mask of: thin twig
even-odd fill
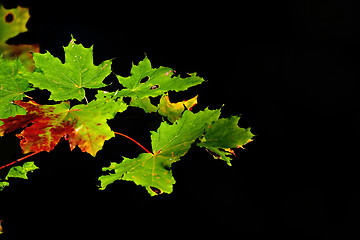
[[[28,158],[39,153],[40,152],[34,152],[26,156],[16,160],[17,161],[14,161],[5,165],[0,167],[0,170],[7,167],[19,162]]]

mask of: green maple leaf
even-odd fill
[[[11,177],[12,178],[17,178],[28,179],[27,174],[29,172],[31,172],[39,168],[33,163],[35,162],[27,162],[22,165],[24,166],[16,166],[11,168],[5,178],[5,180],[7,180]],[[0,191],[2,191],[5,187],[9,186],[9,182],[7,181],[4,181],[0,182]]]
[[[127,77],[116,75],[119,81],[125,88],[120,91],[118,96],[123,96],[137,98],[142,98],[152,96],[152,97],[160,95],[171,90],[176,91],[182,91],[187,89],[190,87],[200,84],[204,81],[201,77],[196,76],[196,73],[190,74],[190,77],[185,78],[181,78],[178,76],[173,77],[174,71],[170,68],[166,67],[152,68],[149,60],[146,56],[143,61],[140,61],[138,65],[133,65],[131,71],[131,76]]]
[[[182,156],[187,153],[193,143],[203,134],[206,127],[220,116],[220,110],[206,110],[196,113],[186,110],[183,114],[181,118],[171,125],[163,121],[156,132],[151,132],[151,141],[153,153],[142,153],[138,157],[133,159],[125,158],[120,164],[112,162],[110,166],[102,169],[105,171],[115,170],[115,174],[105,175],[100,177],[101,185],[101,189],[105,189],[107,185],[117,180],[123,180],[132,181],[139,185],[144,186],[152,197],[153,196],[163,192],[168,193],[172,193],[172,187],[175,182],[170,169],[172,163],[179,161]]]
[[[230,155],[234,152],[229,149],[234,148],[240,148],[251,140],[254,135],[251,133],[250,128],[245,129],[238,126],[239,116],[234,116],[227,118],[219,119],[209,126],[206,130],[204,136],[200,140],[202,141],[196,145],[204,147],[210,151],[215,158],[219,158],[225,161],[230,165],[232,164],[230,162],[231,158],[227,156]]]
[[[0,191],[2,191],[5,187],[9,186],[9,183],[5,181],[0,181]],[[1,233],[1,225],[0,227],[0,235]]]
[[[13,116],[26,114],[25,110],[19,106],[12,103],[17,100],[22,100],[25,95],[25,92],[33,90],[28,82],[31,77],[31,73],[26,70],[19,59],[13,61],[2,59],[0,55],[0,114],[0,118],[7,118]],[[0,127],[3,123],[0,120]]]
[[[68,139],[72,151],[77,146],[83,151],[95,156],[98,151],[102,149],[104,141],[114,137],[114,133],[107,124],[107,120],[113,118],[117,112],[121,112],[126,110],[127,106],[124,102],[119,99],[116,100],[103,94],[99,94],[96,99],[86,105],[82,104],[76,105],[70,109],[70,102],[64,102],[54,105],[40,105],[32,101],[28,102],[16,101],[15,103],[27,110],[27,114],[8,118],[3,120],[5,124],[0,127],[0,137],[8,132],[21,128],[25,128],[21,133],[17,135],[21,140],[20,144],[24,154],[31,152],[52,151],[62,137]]]
[[[35,65],[38,70],[34,72],[33,77],[30,81],[35,87],[51,91],[50,100],[61,101],[72,99],[76,99],[80,101],[85,98],[85,88],[100,88],[107,85],[102,82],[111,72],[111,60],[104,61],[98,66],[93,65],[93,52],[92,47],[88,48],[83,47],[81,44],[75,44],[75,40],[73,37],[68,46],[64,47],[65,55],[65,63],[63,64],[59,59],[54,57],[48,52],[44,54],[36,53],[33,54]]]
[[[19,178],[28,179],[27,174],[29,172],[31,172],[39,168],[33,163],[35,162],[27,162],[22,165],[24,166],[16,166],[11,168],[7,175],[5,179],[8,180],[9,177],[15,178]]]
[[[130,106],[137,107],[138,107],[144,110],[146,113],[157,112],[159,108],[151,103],[151,101],[149,97],[144,97],[146,98],[131,98]]]

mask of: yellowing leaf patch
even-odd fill
[[[114,136],[114,133],[107,124],[106,120],[114,117],[117,112],[125,111],[126,105],[121,101],[111,100],[105,98],[95,100],[86,105],[81,104],[70,108],[69,102],[64,102],[54,105],[40,105],[33,101],[26,102],[20,101],[14,102],[18,105],[26,109],[27,115],[20,115],[3,119],[4,125],[0,127],[0,136],[20,128],[25,128],[21,133],[17,135],[21,140],[20,144],[24,154],[32,152],[38,152],[45,151],[50,152],[57,145],[61,138],[68,139],[72,151],[77,145],[83,151],[95,156],[98,151],[102,149],[104,142]]]

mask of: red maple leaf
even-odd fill
[[[33,101],[25,102],[19,100],[14,102],[28,111],[26,115],[19,115],[14,117],[10,117],[6,119],[1,119],[4,123],[0,128],[0,136],[18,129],[25,128],[21,133],[15,135],[21,139],[20,144],[24,154],[32,152],[38,152],[45,151],[50,152],[57,145],[61,138],[65,137],[69,142],[71,151],[77,146],[83,151],[95,156],[98,151],[102,149],[104,142],[114,136],[114,133],[107,124],[106,120],[112,118],[116,113],[116,102],[114,101],[99,104],[96,100],[86,105],[77,105],[70,109],[70,102],[64,102],[54,105],[40,105]]]

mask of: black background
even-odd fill
[[[246,239],[273,236],[278,238],[331,237],[345,237],[354,233],[359,224],[359,197],[357,160],[359,110],[358,106],[360,37],[358,7],[355,1],[340,0],[316,1],[293,0],[288,2],[274,3],[210,2],[105,1],[101,2],[77,1],[13,1],[2,1],[6,7],[14,7],[18,4],[30,8],[31,18],[27,25],[29,31],[11,40],[11,43],[40,43],[42,53],[46,50],[63,60],[63,47],[69,43],[71,34],[86,47],[94,45],[94,64],[115,57],[112,70],[117,74],[128,76],[132,62],[138,63],[147,54],[154,67],[163,66],[173,67],[180,74],[195,72],[209,81],[183,94],[173,94],[174,98],[179,100],[199,94],[200,104],[193,110],[200,110],[206,107],[217,108],[224,104],[223,116],[241,114],[240,127],[252,127],[252,132],[257,135],[245,150],[237,150],[232,167],[228,167],[224,162],[213,160],[208,153],[199,149],[193,149],[172,167],[176,183],[172,194],[150,198],[145,190],[131,182],[119,181],[111,185],[104,191],[97,191],[97,178],[101,173],[100,169],[111,161],[121,161],[121,156],[136,157],[142,150],[128,140],[117,137],[108,141],[95,159],[77,149],[70,153],[67,142],[62,142],[50,153],[41,153],[31,158],[41,169],[29,175],[31,180],[13,180],[9,188],[0,193],[0,218],[7,233],[1,236],[10,239],[18,239],[19,235],[47,238],[49,233],[60,236],[79,237],[99,236],[104,238],[133,236],[176,237],[210,237],[218,234],[225,238],[242,237]],[[108,121],[112,128],[131,136],[150,148],[149,130],[153,130],[147,121],[153,118],[132,109],[128,115]],[[15,136],[10,134],[0,139],[1,159],[10,162],[22,156]],[[116,77],[110,76],[106,81],[115,83]],[[45,100],[49,95],[39,95]]]

